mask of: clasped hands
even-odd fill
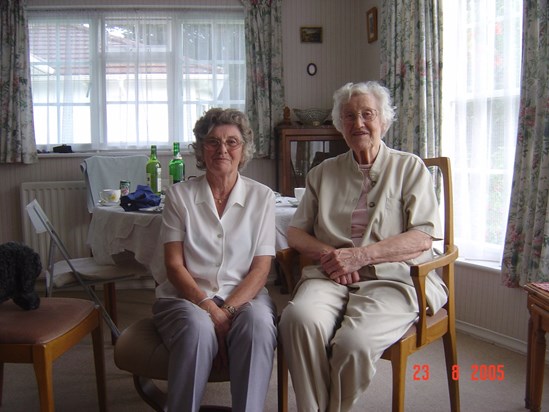
[[[226,339],[232,324],[232,320],[226,311],[220,308],[211,300],[204,304],[203,309],[207,310],[213,323],[218,343],[218,353],[214,360],[214,366],[217,368],[224,367],[228,367],[228,355],[226,343]],[[207,308],[204,307],[208,304]]]
[[[361,268],[366,265],[363,254],[360,248],[342,248],[323,253],[320,258],[320,263],[329,278],[335,282],[344,285],[349,285],[358,282],[360,278],[358,271]]]

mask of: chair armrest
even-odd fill
[[[458,254],[458,249],[454,244],[446,247],[445,253],[424,263],[417,265],[410,266],[410,273],[416,292],[419,309],[419,318],[416,325],[417,333],[417,345],[422,347],[426,342],[427,318],[426,283],[426,276],[433,270],[443,268],[443,280],[450,292],[448,298],[450,311],[453,310],[453,289],[454,285],[453,263],[457,260]]]
[[[299,264],[299,253],[296,249],[290,248],[286,248],[276,252],[276,259],[282,271],[289,293],[292,294],[294,290],[301,271],[301,267]],[[297,267],[297,278],[294,273]]]

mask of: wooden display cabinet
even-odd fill
[[[331,125],[314,127],[296,124],[276,126],[277,146],[276,158],[277,174],[277,191],[286,196],[294,196],[294,187],[305,187],[305,177],[309,170],[327,158],[336,156],[347,151],[348,147],[345,142],[342,135]]]

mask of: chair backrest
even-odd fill
[[[71,257],[68,251],[57,232],[40,205],[36,199],[35,199],[26,205],[26,209],[33,226],[38,234],[47,232],[50,237],[50,245],[47,265],[49,274],[52,274],[51,268],[54,262],[55,247],[59,250],[65,260],[70,261]]]
[[[439,157],[433,158],[422,159],[428,168],[435,167],[439,170],[442,176],[442,184],[444,215],[444,246],[446,251],[449,246],[454,246],[454,234],[453,201],[453,190],[451,168],[450,159],[447,157]]]
[[[132,155],[130,156],[93,156],[83,161],[80,166],[85,179],[88,190],[87,198],[88,200],[88,209],[91,214],[99,199],[99,192],[104,189],[118,189],[121,180],[125,180],[130,181],[131,186],[130,190],[134,192],[138,185],[146,185],[146,164],[149,158],[145,155]]]

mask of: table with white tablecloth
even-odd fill
[[[119,254],[128,251],[132,252],[136,260],[143,265],[153,274],[160,274],[165,271],[163,246],[160,241],[160,231],[162,219],[162,213],[146,212],[127,212],[119,206],[104,207],[99,206],[94,209],[89,229],[87,242],[97,263],[110,264],[116,263],[114,257]],[[293,198],[277,197],[276,210],[276,241],[275,246],[277,250],[287,247],[286,231],[296,208],[292,206]]]
[[[147,268],[151,274],[165,272],[163,248],[159,240],[162,217],[161,213],[127,212],[120,206],[103,207],[99,206],[94,209],[89,229],[87,240],[95,260],[102,264],[116,264],[114,256],[127,251],[132,252],[136,260]]]
[[[296,198],[286,197],[276,197],[276,208],[275,212],[276,218],[275,224],[276,228],[276,238],[275,247],[277,251],[288,247],[287,238],[287,229],[296,210]]]

